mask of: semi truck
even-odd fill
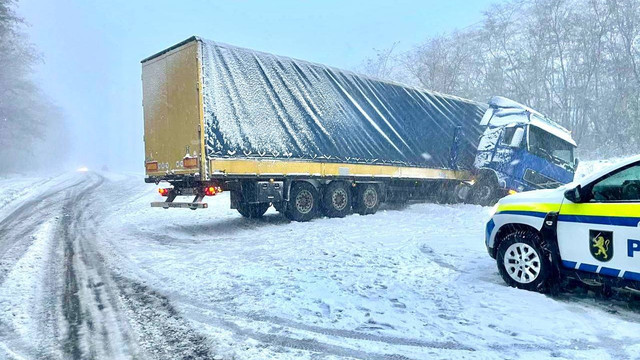
[[[230,191],[230,206],[246,218],[260,217],[272,206],[291,220],[307,221],[321,214],[330,217],[343,217],[351,213],[374,214],[382,202],[405,202],[410,200],[463,201],[489,205],[508,193],[554,187],[572,181],[577,162],[574,158],[575,143],[570,132],[531,108],[502,97],[495,97],[484,103],[373,78],[319,64],[237,47],[196,37],[192,37],[142,60],[142,71],[146,183],[169,183],[158,191],[166,200],[151,203],[152,207],[201,209],[208,207],[204,197]],[[175,201],[184,196],[193,197],[191,201]]]

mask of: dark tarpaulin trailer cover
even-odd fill
[[[448,168],[471,169],[482,130],[479,123],[487,106],[472,101],[383,81],[322,65],[250,50],[201,39],[204,114],[207,154],[209,158],[268,158],[340,163],[358,163],[435,168]],[[453,146],[456,127],[462,128],[457,145]],[[457,159],[455,165],[451,163],[452,147]]]

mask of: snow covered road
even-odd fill
[[[80,173],[51,178],[37,190],[12,192],[11,202],[0,209],[0,358],[31,359],[118,358],[321,359],[346,358],[369,359],[484,359],[529,358],[607,359],[632,358],[640,354],[640,308],[629,302],[599,300],[592,296],[565,294],[555,298],[505,287],[483,245],[483,230],[490,209],[467,205],[414,204],[401,208],[386,208],[371,216],[352,215],[342,219],[319,218],[307,223],[291,223],[271,209],[262,220],[247,220],[229,208],[228,193],[209,199],[210,209],[196,211],[149,208],[149,202],[159,200],[155,189],[138,176]]]

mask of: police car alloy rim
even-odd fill
[[[513,243],[506,251],[504,255],[504,266],[506,271],[512,279],[519,283],[525,284],[533,282],[539,275],[541,268],[541,264],[539,256],[535,249],[530,245],[523,243]]]

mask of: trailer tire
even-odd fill
[[[495,180],[494,180],[489,177],[483,177],[476,182],[473,186],[469,195],[471,204],[474,204],[484,206],[491,206],[495,204],[499,199],[498,190],[498,185]]]
[[[292,221],[305,222],[313,219],[316,215],[320,204],[318,191],[316,190],[314,186],[306,182],[297,182],[292,187],[290,192],[289,201],[286,207],[285,216]]]
[[[362,215],[372,214],[376,213],[380,205],[380,195],[378,186],[374,184],[360,184],[355,188],[354,211]]]
[[[340,181],[332,181],[324,190],[322,205],[323,212],[327,217],[336,218],[342,218],[349,214],[351,211],[352,198],[351,191],[347,183]]]
[[[497,250],[496,259],[499,272],[503,279],[509,286],[521,289],[545,293],[549,290],[549,284],[552,272],[552,266],[549,254],[541,245],[540,236],[532,231],[524,230],[520,230],[507,235],[500,243]]]
[[[243,217],[248,218],[259,218],[263,216],[271,205],[268,203],[249,204],[243,203],[239,203],[237,206],[237,210]]]
[[[470,196],[470,194],[472,190],[471,186],[466,183],[459,183],[454,187],[451,197],[452,195],[452,203],[465,203],[466,201]]]

